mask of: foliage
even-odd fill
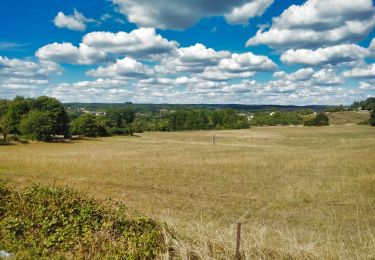
[[[5,140],[8,134],[15,134],[13,135],[22,134],[33,139],[46,141],[51,139],[51,135],[64,135],[68,134],[69,117],[64,107],[57,99],[44,96],[39,97],[35,99],[29,98],[26,99],[18,96],[11,101],[0,101],[0,130],[3,134]]]
[[[123,128],[134,121],[135,117],[135,112],[132,108],[128,107],[124,107],[126,108],[117,108],[107,109],[106,111],[106,115],[107,123],[109,127],[118,128]]]
[[[48,112],[32,111],[22,118],[18,128],[21,134],[26,136],[32,139],[40,141],[51,141],[51,135],[55,133],[54,130],[54,125],[53,116]]]
[[[323,113],[319,113],[315,116],[309,116],[305,117],[304,121],[303,122],[304,126],[324,126],[329,125],[329,119],[327,115]]]
[[[10,190],[4,182],[0,180],[0,249],[15,253],[18,258],[39,258],[43,257],[56,258],[76,258],[83,259],[92,258],[101,259],[105,258],[124,259],[152,259],[165,249],[161,224],[153,220],[140,217],[133,217],[129,216],[122,205],[117,205],[112,209],[104,208],[94,201],[83,198],[73,191],[65,188],[48,188],[36,185],[20,191]]]
[[[233,109],[224,109],[222,110],[217,110],[213,111],[207,110],[178,110],[168,115],[168,124],[167,129],[170,131],[197,130],[212,129],[232,129],[249,128],[249,124],[246,117],[238,115]]]
[[[64,135],[68,133],[69,129],[69,117],[64,107],[63,106],[57,99],[45,96],[41,96],[37,98],[36,98],[33,104],[32,110],[35,110],[49,113],[49,117],[53,122],[52,130],[53,134],[57,134]]]
[[[353,103],[350,107],[350,109],[354,110],[359,109],[370,110],[374,110],[375,108],[375,97],[370,97],[365,100],[361,101],[357,101],[353,102]]]
[[[347,110],[347,108],[345,106],[341,105],[337,106],[329,107],[326,109],[325,108],[325,112],[342,112]]]
[[[297,114],[304,115],[309,115],[314,113],[314,110],[310,108],[306,108],[308,109],[304,109],[296,111],[297,112],[299,113]]]
[[[375,108],[371,113],[371,115],[369,121],[369,122],[371,126],[375,126]]]
[[[32,102],[31,99],[26,99],[22,97],[18,96],[15,98],[9,103],[7,111],[5,115],[6,128],[9,134],[16,134],[20,133],[18,126],[22,118],[22,116],[26,115],[30,110],[32,106]]]
[[[298,112],[285,112],[277,111],[275,112],[262,112],[254,113],[251,122],[252,125],[260,126],[269,125],[273,126],[280,125],[298,125],[302,123],[303,119],[302,115]],[[303,111],[302,114],[310,113],[310,111]]]
[[[72,134],[75,134],[82,135],[90,137],[105,136],[108,134],[106,129],[102,126],[99,123],[97,119],[94,115],[88,114],[82,114],[72,122],[71,126],[71,130]]]

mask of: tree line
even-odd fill
[[[50,141],[58,137],[69,138],[73,135],[80,135],[92,137],[102,136],[106,136],[114,134],[132,134],[131,124],[135,117],[135,113],[133,109],[129,108],[110,109],[102,116],[97,116],[89,114],[68,114],[65,108],[61,102],[54,98],[43,96],[35,98],[26,98],[18,96],[12,100],[0,100],[0,132],[5,140],[16,140],[20,138],[42,141]]]
[[[241,129],[253,126],[272,125],[295,125],[316,126],[329,125],[329,118],[323,113],[316,113],[310,108],[294,111],[279,111],[275,109],[263,112],[247,113],[239,113],[235,110],[230,108],[216,109],[199,108],[195,107],[169,110],[165,109],[150,111],[138,112],[132,103],[113,106],[107,106],[105,110],[98,114],[93,111],[66,110],[65,106],[57,99],[45,96],[34,98],[26,98],[18,96],[11,100],[0,99],[0,132],[5,140],[9,140],[23,138],[44,141],[50,141],[57,138],[69,138],[74,135],[91,137],[117,135],[131,135],[135,132],[152,131],[172,131],[222,129]],[[370,124],[375,126],[375,98],[370,98],[366,100],[352,103],[351,108],[360,108],[371,110]],[[343,110],[342,106],[338,106],[338,110]]]
[[[142,115],[137,116],[135,111],[131,104],[119,107],[110,107],[98,115],[73,111],[67,112],[63,104],[57,99],[45,96],[41,96],[36,98],[26,98],[18,96],[11,100],[0,99],[0,132],[5,140],[29,140],[50,141],[56,139],[69,138],[75,135],[82,136],[92,137],[116,135],[131,135],[135,132],[139,132],[152,130],[157,131],[173,131],[194,130],[217,129],[228,129],[249,128],[249,123],[246,117],[237,114],[235,110],[231,109],[215,110],[199,109],[195,109],[168,111],[164,113],[160,112],[157,116],[153,115],[150,117]]]

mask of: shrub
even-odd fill
[[[329,125],[329,120],[328,116],[323,113],[319,113],[318,115],[314,116],[309,116],[305,117],[303,122],[304,126],[322,126]]]
[[[329,125],[329,119],[327,115],[323,113],[319,113],[316,117],[316,126],[322,126]]]
[[[113,209],[104,208],[92,200],[85,199],[73,191],[65,188],[48,188],[36,185],[18,192],[10,190],[3,181],[0,181],[0,248],[8,252],[15,253],[17,257],[22,258],[34,259],[43,257],[54,258],[77,258],[81,259],[92,258],[101,259],[105,258],[122,259],[152,259],[161,252],[165,250],[162,225],[153,220],[140,217],[130,217],[122,205],[118,205]]]
[[[375,108],[374,108],[371,113],[369,121],[369,123],[371,126],[375,126]]]

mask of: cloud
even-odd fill
[[[27,46],[27,44],[23,44],[17,43],[12,42],[0,41],[0,50],[22,50],[23,47]]]
[[[128,56],[143,59],[156,59],[163,55],[167,55],[175,51],[178,43],[173,41],[169,41],[156,33],[155,29],[147,28],[142,28],[131,31],[130,33],[122,32],[115,33],[105,32],[94,32],[86,34],[83,38],[83,42],[77,47],[70,43],[54,43],[46,45],[37,50],[35,55],[42,60],[49,60],[60,63],[79,64],[94,64],[114,60],[119,56]]]
[[[349,62],[359,60],[365,58],[370,53],[367,49],[357,45],[353,44],[344,44],[323,48],[319,48],[315,50],[305,49],[298,49],[296,50],[292,49],[287,51],[282,54],[280,59],[283,63],[290,64],[297,64],[314,65],[312,66],[327,64],[335,64],[343,62]]]
[[[359,87],[359,89],[366,91],[375,91],[375,80],[369,80],[367,81],[361,81]]]
[[[127,58],[117,60],[116,63],[109,65],[105,67],[102,66],[94,70],[91,70],[86,74],[97,77],[112,78],[140,78],[149,77],[153,73],[150,68],[131,58],[125,57]]]
[[[32,61],[16,59],[10,59],[7,57],[0,56],[0,79],[9,78],[33,79],[46,79],[49,75],[53,73],[57,73],[60,71],[60,67],[56,63],[46,62],[37,63]]]
[[[276,69],[277,65],[271,60],[267,56],[255,55],[250,52],[241,54],[233,53],[229,58],[225,58],[221,59],[217,66],[212,66],[205,69],[203,73],[197,75],[207,80],[220,81],[238,78],[246,78],[254,76],[256,72],[263,71],[272,71]]]
[[[151,27],[163,29],[185,29],[193,25],[204,17],[219,16],[224,15],[228,22],[244,24],[251,18],[257,16],[261,16],[264,12],[273,2],[273,0],[225,0],[217,1],[207,0],[193,1],[177,0],[173,1],[165,0],[154,1],[144,0],[112,0],[112,2],[118,6],[120,12],[126,16],[129,21],[136,24],[141,27]]]
[[[216,51],[212,48],[208,48],[202,44],[198,43],[192,46],[183,48],[176,49],[175,56],[167,57],[161,60],[160,65],[156,66],[156,70],[161,73],[169,74],[173,74],[179,72],[202,72],[206,67],[211,66],[217,65],[223,57],[224,58],[229,57],[231,54],[227,51]]]
[[[328,86],[341,85],[345,82],[342,76],[337,75],[334,69],[330,68],[323,68],[323,69],[313,74],[312,79],[312,83],[317,85],[322,86],[326,85]]]
[[[371,51],[375,51],[375,39],[374,37],[371,41],[370,45],[369,46],[369,50]]]
[[[251,71],[271,71],[277,68],[277,65],[271,60],[267,57],[262,55],[255,55],[250,52],[246,52],[248,53],[238,54],[236,53],[232,54],[230,58],[222,59],[219,64],[219,68],[224,71],[236,72]]]
[[[59,85],[50,86],[42,93],[45,95],[52,96],[57,98],[63,102],[92,102],[100,100],[102,102],[123,102],[131,100],[133,93],[123,86],[127,86],[127,82],[123,80],[111,79],[102,79],[101,78],[91,81],[79,81],[71,84],[65,83],[57,84]]]
[[[352,70],[344,72],[343,74],[345,77],[358,78],[375,78],[375,64],[371,64],[369,65],[363,65],[360,67],[353,68]]]
[[[253,77],[257,71],[271,71],[277,68],[276,64],[266,56],[256,55],[250,52],[241,54],[233,53],[226,51],[216,51],[199,43],[189,47],[177,49],[176,56],[174,57],[168,57],[161,60],[160,64],[155,67],[156,71],[163,74],[190,73],[196,73],[195,76],[206,80],[220,81],[238,78]]]
[[[60,73],[61,69],[59,65],[55,63],[49,62],[42,62],[38,63],[30,60],[12,59],[6,57],[0,56],[0,95],[4,98],[11,98],[16,95],[20,95],[35,96],[39,90],[39,89],[45,87],[49,83],[48,80],[51,75]]]
[[[316,72],[311,68],[303,68],[293,73],[289,74],[283,71],[275,72],[274,75],[276,77],[284,80],[291,81],[303,81],[311,79],[313,75]]]
[[[65,28],[76,31],[82,31],[86,30],[86,27],[87,23],[95,22],[95,20],[90,18],[87,18],[81,13],[76,10],[73,11],[75,12],[71,15],[66,15],[62,12],[58,12],[57,16],[55,17],[53,21],[55,25],[59,28]]]
[[[229,13],[225,14],[224,16],[228,23],[233,24],[247,24],[249,20],[249,18],[259,16],[259,17],[263,15],[263,14],[267,9],[274,1],[275,0],[262,0],[260,1],[254,1],[250,2],[238,7],[233,8],[233,10]]]
[[[268,30],[260,29],[255,36],[251,38],[247,41],[246,46],[265,44],[275,48],[285,49],[290,48],[303,48],[318,47],[330,45],[336,45],[341,43],[356,42],[365,38],[371,32],[375,25],[375,11],[371,0],[356,0],[355,3],[351,1],[333,0],[308,0],[302,5],[292,5],[279,16],[272,19],[272,25]]]
[[[70,64],[92,64],[107,61],[108,59],[107,55],[104,51],[93,48],[82,43],[80,45],[78,48],[68,42],[62,43],[54,43],[46,45],[42,47],[36,51],[35,56],[42,60],[47,60],[59,63]]]
[[[173,52],[177,46],[178,48],[178,43],[174,41],[169,41],[156,33],[155,29],[151,28],[139,28],[128,33],[124,32],[113,33],[109,32],[94,32],[86,34],[83,38],[83,43],[89,46],[107,53],[122,55],[129,55],[136,58],[140,58],[155,57],[159,55],[163,55]]]
[[[328,86],[339,85],[345,83],[342,77],[337,75],[334,69],[327,67],[329,68],[324,68],[318,71],[311,68],[304,68],[297,71],[289,74],[283,71],[281,71],[274,73],[274,77],[281,79],[277,82],[283,81],[283,84],[287,85],[287,82],[292,83],[299,83],[306,82],[302,84],[313,86]]]

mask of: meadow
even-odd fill
[[[179,237],[169,238],[182,258],[202,258],[225,259],[233,257],[235,246],[235,227],[237,222],[242,222],[242,241],[241,248],[243,256],[249,259],[373,259],[375,255],[375,129],[368,126],[349,125],[323,127],[260,127],[242,130],[216,131],[216,145],[211,144],[212,131],[165,132],[148,132],[130,137],[123,136],[72,141],[67,143],[35,143],[0,146],[0,178],[9,180],[18,187],[27,186],[33,183],[71,187],[103,202],[109,199],[125,203],[128,207],[148,216],[162,220],[175,230]]]

